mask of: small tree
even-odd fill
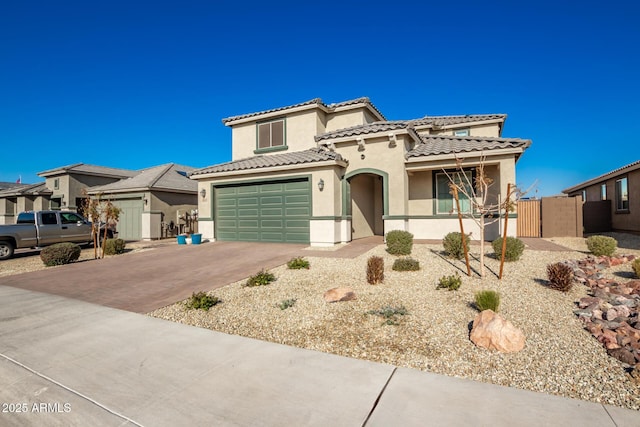
[[[456,205],[459,206],[458,194],[462,194],[468,201],[468,208],[457,213],[471,219],[477,224],[480,231],[480,276],[485,278],[485,262],[484,258],[485,240],[485,230],[487,226],[500,220],[500,211],[511,212],[515,211],[515,202],[513,196],[519,196],[516,191],[508,191],[508,193],[503,201],[495,200],[491,201],[489,190],[493,183],[493,179],[486,174],[485,165],[485,156],[481,155],[479,163],[475,168],[475,177],[470,178],[468,174],[464,171],[461,159],[456,158],[456,171],[450,172],[443,170],[449,180],[449,186],[451,190],[451,194],[456,198]]]
[[[113,204],[110,199],[103,199],[101,192],[92,197],[84,190],[84,198],[82,206],[84,214],[92,222],[92,237],[94,245],[94,258],[104,258],[107,235],[109,227],[116,225],[118,221],[121,209]],[[102,239],[100,239],[101,229],[101,224],[104,224],[104,230],[102,233]],[[98,247],[100,247],[100,254],[98,254]]]

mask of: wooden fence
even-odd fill
[[[519,237],[583,237],[583,222],[582,199],[580,195],[575,197],[544,197],[540,200],[524,200],[518,201],[517,208],[518,217],[517,226],[517,233]]]
[[[517,204],[517,212],[518,216],[517,225],[517,235],[520,237],[541,237],[541,222],[540,218],[541,214],[541,200],[520,200]]]

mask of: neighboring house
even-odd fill
[[[45,186],[52,192],[49,197],[49,204],[48,209],[57,209],[77,211],[81,213],[85,190],[92,187],[111,183],[134,176],[139,173],[137,171],[84,164],[84,162],[70,165],[39,172],[38,176],[45,178]]]
[[[23,211],[34,210],[42,210],[49,209],[49,201],[52,191],[46,188],[45,182],[31,185],[23,184],[14,184],[10,187],[0,191],[0,224],[14,224],[18,213]]]
[[[471,179],[482,156],[489,176],[494,180],[491,197],[494,202],[504,200],[508,183],[515,184],[515,163],[531,142],[527,140],[501,137],[506,115],[426,116],[420,119],[389,121],[366,97],[333,104],[325,104],[319,99],[276,109],[225,118],[222,123],[232,128],[232,161],[196,170],[189,176],[199,184],[199,230],[206,239],[310,243],[317,246],[328,246],[367,236],[380,235],[395,229],[411,231],[417,239],[440,239],[449,232],[459,230],[457,215],[452,214],[453,202],[445,172],[454,170],[459,159]],[[466,219],[464,231],[480,235],[473,221]],[[487,232],[487,239],[499,236],[499,223]],[[509,234],[515,234],[516,218],[509,222]]]
[[[11,224],[19,212],[30,210],[56,209],[76,211],[82,214],[82,204],[85,194],[95,195],[102,194],[103,198],[113,200],[116,205],[122,209],[118,226],[118,236],[126,240],[153,239],[164,237],[183,231],[188,231],[197,206],[197,183],[189,179],[186,175],[195,168],[171,164],[154,167],[138,171],[105,167],[79,163],[38,173],[46,182],[32,185],[17,185],[0,191],[0,223]]]
[[[186,176],[196,168],[171,163],[142,170],[132,177],[109,184],[90,188],[88,192],[91,196],[101,194],[103,198],[111,200],[121,210],[118,226],[118,237],[128,240],[156,239],[184,231],[194,231],[195,219],[195,211],[197,207],[197,183]]]
[[[609,221],[601,230],[623,231],[640,232],[640,160],[632,163],[574,186],[562,191],[570,196],[581,195],[583,201],[587,203],[594,202],[608,201],[608,215],[599,221]],[[595,214],[596,210],[585,209],[584,214],[585,225],[590,219],[591,211]]]

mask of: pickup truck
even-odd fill
[[[62,242],[88,243],[92,242],[92,224],[77,213],[69,211],[28,211],[18,214],[16,224],[0,225],[0,260],[9,259],[16,249],[23,248],[37,248]],[[108,229],[108,237],[113,237],[113,231]]]

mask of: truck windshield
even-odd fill
[[[35,217],[34,213],[30,212],[24,212],[19,214],[17,220],[17,224],[35,224]]]

